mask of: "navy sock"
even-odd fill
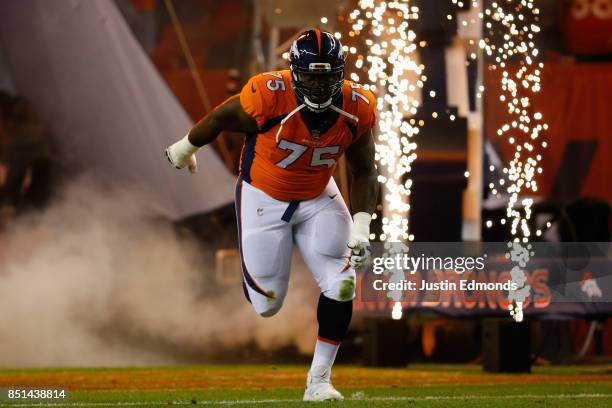
[[[352,316],[353,300],[342,302],[330,299],[321,294],[319,299],[317,311],[317,318],[319,325],[318,337],[340,343],[344,337],[348,329]]]

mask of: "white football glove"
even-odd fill
[[[195,152],[200,148],[194,145],[189,140],[187,135],[185,137],[168,147],[165,151],[166,156],[169,162],[177,169],[181,169],[187,166],[191,173],[195,173],[197,170],[197,162]]]
[[[370,257],[370,244],[369,242],[371,215],[364,212],[359,212],[353,215],[353,223],[350,238],[347,245],[351,250],[349,262],[354,269],[358,269],[362,267]]]

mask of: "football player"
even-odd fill
[[[372,130],[375,125],[375,99],[371,92],[354,83],[344,80],[345,58],[341,42],[328,32],[315,29],[302,33],[293,43],[290,50],[290,70],[262,73],[251,78],[239,94],[227,100],[195,125],[184,138],[167,148],[166,155],[171,164],[180,169],[186,167],[192,172],[196,171],[196,151],[216,138],[221,131],[246,132],[246,137],[242,152],[235,197],[244,293],[258,314],[265,317],[274,316],[280,309],[287,291],[292,251],[296,245],[321,290],[317,312],[319,328],[312,364],[308,374],[304,401],[341,400],[342,396],[330,383],[331,370],[341,341],[350,323],[355,287],[355,268],[361,267],[369,254],[370,223],[378,195],[378,186]],[[350,199],[353,214],[352,218],[332,176],[339,158],[344,152],[352,176]]]

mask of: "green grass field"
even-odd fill
[[[110,407],[144,407],[182,405],[261,407],[300,407],[314,404],[301,402],[307,366],[219,366],[106,369],[56,369],[0,370],[0,388],[20,387],[25,388],[52,388],[65,387],[70,390],[70,401],[33,404],[29,402],[1,402],[1,406]],[[535,367],[532,374],[485,374],[479,366],[431,365],[414,365],[404,369],[382,369],[354,367],[338,367],[334,369],[334,384],[345,395],[346,401],[318,403],[342,407],[580,407],[612,407],[612,366]]]

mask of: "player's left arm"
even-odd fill
[[[374,212],[376,205],[378,196],[379,184],[377,180],[378,176],[377,170],[375,164],[375,147],[373,139],[372,130],[368,129],[355,143],[348,147],[345,154],[346,159],[352,178],[350,198],[352,211],[354,213],[364,212],[370,214]]]
[[[353,224],[348,246],[352,251],[350,259],[351,266],[358,268],[362,266],[369,254],[369,242],[371,215],[374,211],[377,203],[379,188],[378,175],[375,163],[375,146],[371,129],[368,129],[357,141],[348,148],[345,155],[349,169],[352,175],[350,198],[353,215]]]

